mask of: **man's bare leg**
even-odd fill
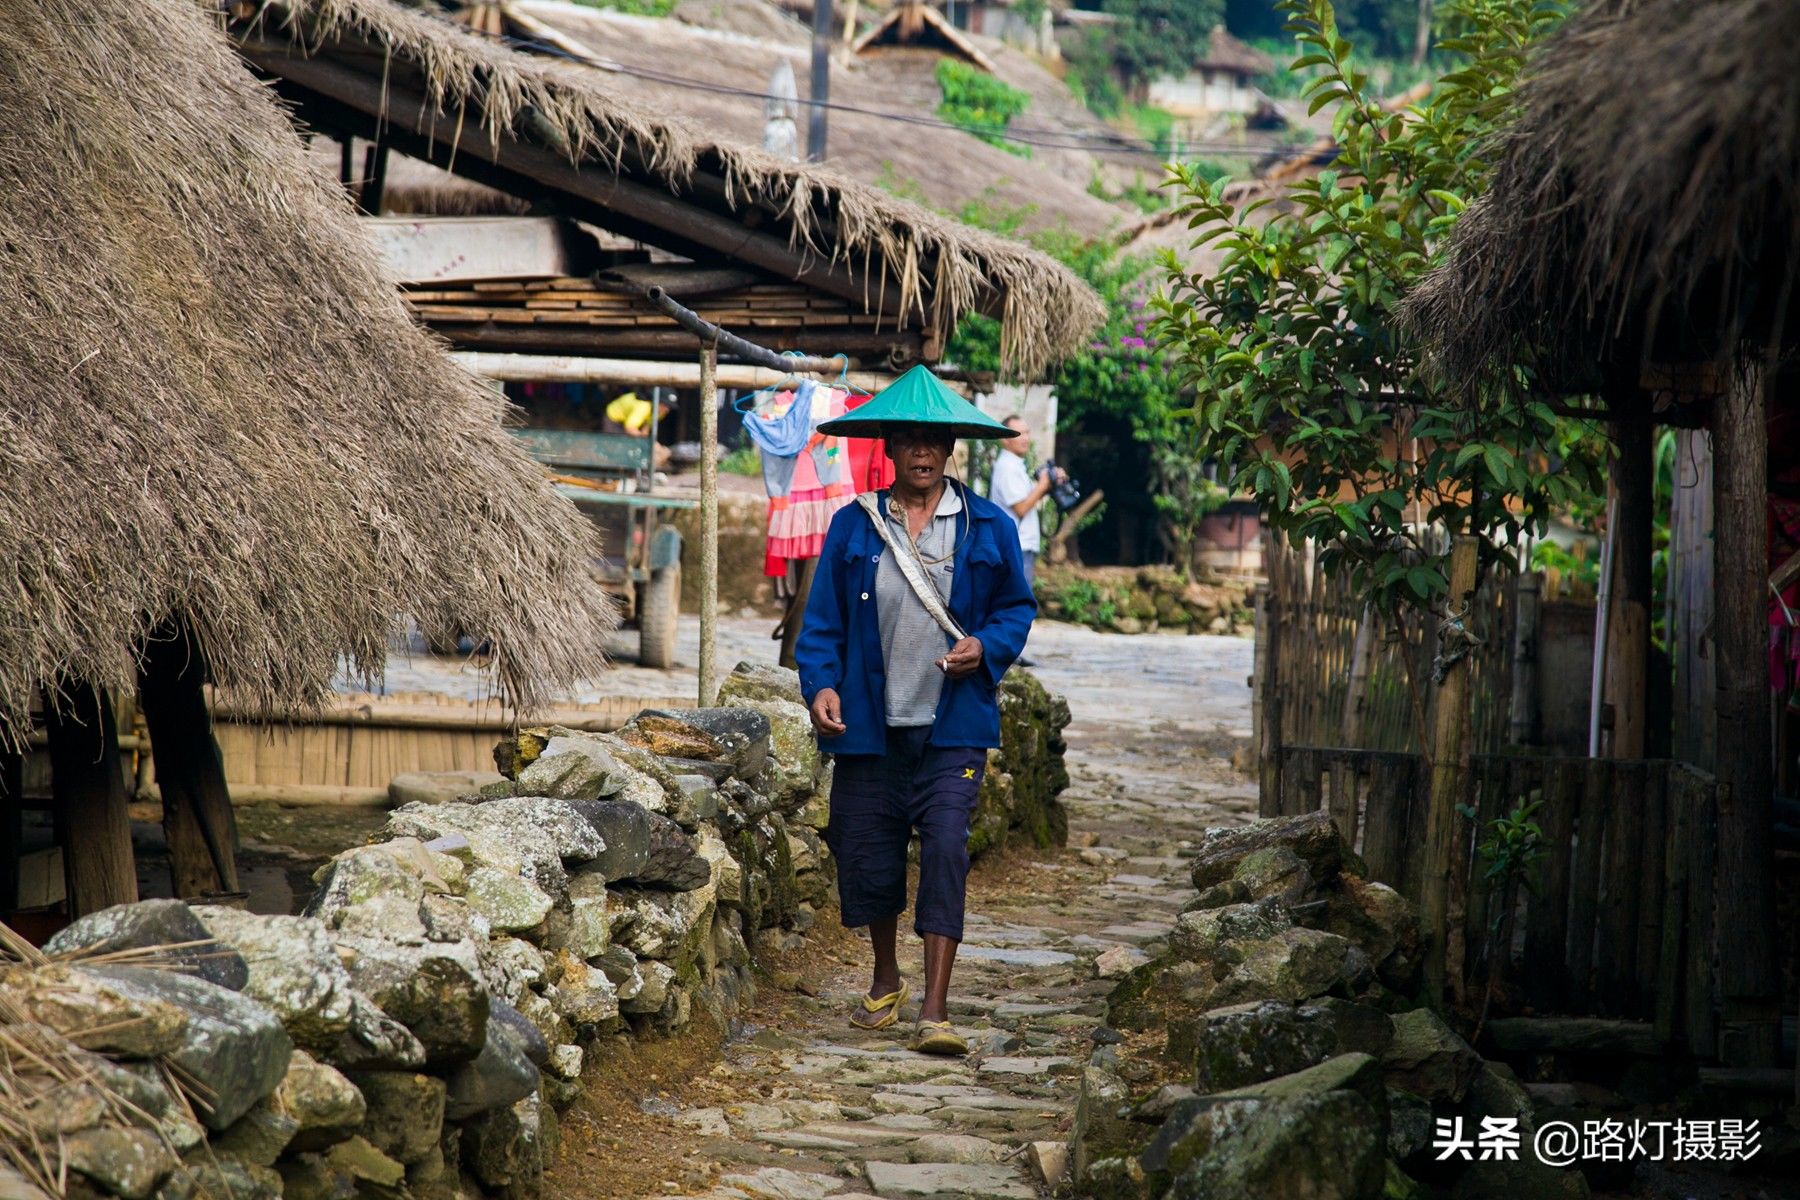
[[[958,944],[956,940],[941,934],[924,933],[925,988],[920,1015],[921,1020],[934,1022],[947,1020],[947,995]]]
[[[869,928],[874,960],[874,970],[868,998],[875,1000],[891,994],[899,989],[901,980],[897,961],[896,946],[898,915],[871,922]]]

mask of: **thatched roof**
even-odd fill
[[[1786,332],[1800,221],[1800,81],[1787,50],[1800,42],[1800,6],[1789,0],[1604,0],[1572,20],[1541,53],[1516,97],[1516,118],[1487,151],[1495,164],[1489,191],[1459,219],[1444,263],[1408,299],[1407,318],[1435,349],[1435,363],[1445,378],[1474,379],[1517,362],[1533,362],[1552,386],[1592,387],[1598,365],[1630,371],[1644,360],[1673,362],[1710,360]]]
[[[129,0],[8,0],[0,28],[0,287],[9,311],[0,332],[0,557],[10,598],[0,628],[0,743],[22,739],[36,689],[66,676],[128,693],[135,689],[138,650],[152,630],[176,620],[190,627],[216,681],[241,701],[281,709],[322,699],[342,658],[375,677],[403,619],[492,636],[504,685],[523,703],[544,699],[603,666],[598,650],[615,617],[583,577],[596,545],[588,526],[501,429],[502,403],[411,323],[341,194],[310,167],[300,136],[198,4]]]
[[[390,0],[275,0],[239,36],[246,52],[265,69],[280,72],[279,54],[330,57],[335,67],[364,72],[384,89],[402,73],[415,77],[432,112],[419,120],[437,130],[479,129],[495,143],[522,143],[552,149],[589,171],[655,186],[687,203],[741,220],[752,213],[799,251],[859,271],[872,287],[893,286],[901,312],[924,315],[946,330],[966,311],[985,311],[1001,320],[1006,364],[1027,376],[1080,347],[1103,317],[1101,302],[1071,271],[1021,243],[968,227],[821,166],[783,162],[743,144],[729,142],[634,100],[637,82],[588,67],[531,56]],[[629,60],[634,48],[618,45],[618,57]],[[398,112],[389,118],[396,127],[407,123]]]
[[[893,8],[873,26],[854,41],[851,48],[854,54],[864,55],[892,46],[923,46],[954,55],[991,74],[996,73],[996,66],[970,37],[954,26],[938,11],[920,0],[906,0]]]
[[[1249,76],[1266,75],[1275,69],[1275,61],[1271,56],[1238,38],[1222,24],[1214,26],[1209,35],[1208,46],[1195,64],[1196,67],[1223,70]]]

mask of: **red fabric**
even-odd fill
[[[765,576],[776,578],[785,576],[789,562],[816,556],[823,541],[823,530],[800,537],[783,537],[774,529],[779,519],[790,530],[795,517],[793,504],[820,505],[833,513],[858,493],[891,487],[895,474],[892,463],[886,456],[884,439],[840,438],[847,456],[847,493],[829,489],[833,494],[813,494],[812,490],[802,488],[800,478],[785,505],[771,501],[766,518]],[[870,395],[850,395],[845,402],[846,411],[854,410],[874,398]]]
[[[851,483],[857,492],[874,491],[889,487],[893,483],[895,474],[892,462],[886,457],[884,439],[844,438],[848,452]],[[873,399],[872,395],[852,395],[846,402],[846,411],[852,411]]]

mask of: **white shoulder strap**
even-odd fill
[[[935,587],[930,583],[915,546],[909,538],[896,538],[881,510],[874,493],[861,493],[855,498],[870,518],[904,577],[928,613],[945,632],[958,641],[967,636],[946,609]]]

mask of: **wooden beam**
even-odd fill
[[[698,362],[662,362],[581,357],[570,355],[539,355],[457,352],[451,356],[472,373],[490,379],[506,381],[579,382],[638,387],[654,386],[693,389],[701,385]],[[716,367],[716,384],[722,387],[751,390],[778,385],[790,373],[731,363]],[[853,371],[844,376],[844,383],[853,390],[872,393],[891,384],[896,376],[883,372]],[[947,386],[967,397],[973,389],[965,382],[945,380]],[[832,383],[838,379],[837,370],[812,376]]]
[[[1720,1055],[1726,1066],[1759,1067],[1774,1066],[1780,1024],[1778,975],[1776,970],[1772,824],[1771,717],[1767,670],[1768,574],[1766,393],[1774,373],[1759,361],[1740,365],[1729,394],[1717,403],[1713,428],[1715,552],[1714,624],[1717,690],[1715,739],[1716,773],[1721,785],[1717,829],[1717,911],[1726,915],[1717,938],[1721,1012]]]
[[[364,73],[320,51],[317,57],[303,57],[291,46],[250,37],[238,41],[239,51],[259,69],[361,114],[369,132],[379,125],[383,139],[404,152],[520,196],[549,189],[572,201],[572,214],[632,237],[655,231],[648,239],[678,252],[683,245],[744,262],[896,318],[902,313],[897,286],[856,279],[840,260],[751,227],[742,218],[713,212],[661,186],[650,186],[611,172],[599,163],[574,164],[559,152],[510,137],[496,143],[478,121],[448,119],[400,79]]]
[[[1655,511],[1652,425],[1646,417],[1617,417],[1612,423],[1614,448],[1611,477],[1616,490],[1614,555],[1605,665],[1605,696],[1613,711],[1608,757],[1641,760],[1645,754],[1647,730],[1653,537]]]
[[[52,770],[52,791],[57,838],[63,848],[69,913],[74,918],[115,905],[137,901],[138,893],[128,810],[114,710],[105,690],[71,681],[47,697],[45,719]]]
[[[174,895],[186,899],[239,893],[236,861],[238,834],[227,783],[206,703],[204,661],[183,631],[164,631],[148,639],[140,669],[140,700],[154,753],[155,772],[162,803]]]
[[[692,348],[692,336],[673,328],[581,326],[546,323],[518,324],[508,322],[448,320],[420,307],[414,316],[461,350],[555,354],[605,358],[640,357],[665,361],[687,355]],[[808,354],[826,355],[840,353],[850,355],[852,368],[902,370],[923,359],[923,336],[913,329],[882,332],[866,329],[828,327],[810,330],[796,328],[757,331],[760,338]]]

